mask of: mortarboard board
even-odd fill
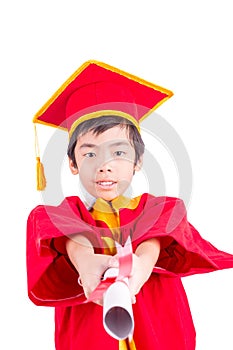
[[[139,128],[139,123],[169,98],[174,94],[170,91],[119,69],[98,61],[91,60],[86,62],[65,82],[35,115],[33,119],[33,123],[39,123],[63,129],[68,131],[70,136],[78,125],[86,120],[106,115],[114,115],[123,117],[129,120]],[[43,168],[37,153],[37,190],[43,190],[46,184],[44,179]],[[36,146],[37,151],[39,146]]]

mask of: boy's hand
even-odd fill
[[[98,285],[101,281],[101,279],[105,271],[110,267],[116,267],[110,262],[112,261],[112,257],[108,255],[98,254],[87,254],[85,257],[84,261],[79,263],[79,267],[78,271],[80,276],[81,284],[84,290],[85,296],[88,298],[93,291]],[[102,305],[102,300],[98,300],[94,302],[101,305]]]
[[[136,303],[136,297],[135,297],[139,292],[141,288],[144,284],[149,278],[151,274],[153,268],[148,269],[143,263],[143,259],[134,254],[133,255],[133,263],[131,275],[129,278],[129,286],[131,297],[132,303]]]

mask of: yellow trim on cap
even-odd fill
[[[136,121],[131,115],[121,111],[111,110],[101,110],[99,111],[98,111],[86,114],[77,119],[72,125],[69,132],[69,136],[71,137],[73,133],[77,126],[81,124],[82,122],[95,118],[112,115],[122,117],[128,120],[134,124],[137,128],[139,132],[140,130],[139,124]]]
[[[168,96],[162,100],[158,103],[151,109],[145,114],[144,114],[142,118],[140,118],[140,123],[152,113],[166,101],[173,95],[169,96]]]
[[[105,63],[94,60],[87,61],[78,68],[61,86],[34,116],[33,121],[35,123],[39,123],[55,127],[58,125],[48,123],[38,120],[38,119],[48,108],[58,97],[83,70],[91,64],[95,64],[106,69],[119,74],[137,82],[143,85],[151,88],[166,94],[169,95],[159,103],[143,117],[140,121],[147,117],[151,113],[164,102],[173,95],[173,92],[169,90],[154,84],[136,76],[114,67]],[[58,127],[64,129],[66,128]]]
[[[145,80],[134,75],[117,68],[112,66],[105,63],[94,60],[90,60],[86,62],[86,63],[99,65],[100,66],[106,69],[119,74],[137,82],[141,84],[156,90],[166,94],[170,97],[173,96],[173,92],[160,86],[154,84]]]

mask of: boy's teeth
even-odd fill
[[[111,181],[105,181],[101,182],[97,182],[101,185],[111,185],[114,183]]]

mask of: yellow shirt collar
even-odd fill
[[[141,196],[132,199],[121,195],[108,202],[101,198],[97,198],[97,199],[93,206],[93,209],[99,211],[109,213],[114,211],[118,211],[117,212],[122,208],[135,209],[137,206],[139,202]]]

